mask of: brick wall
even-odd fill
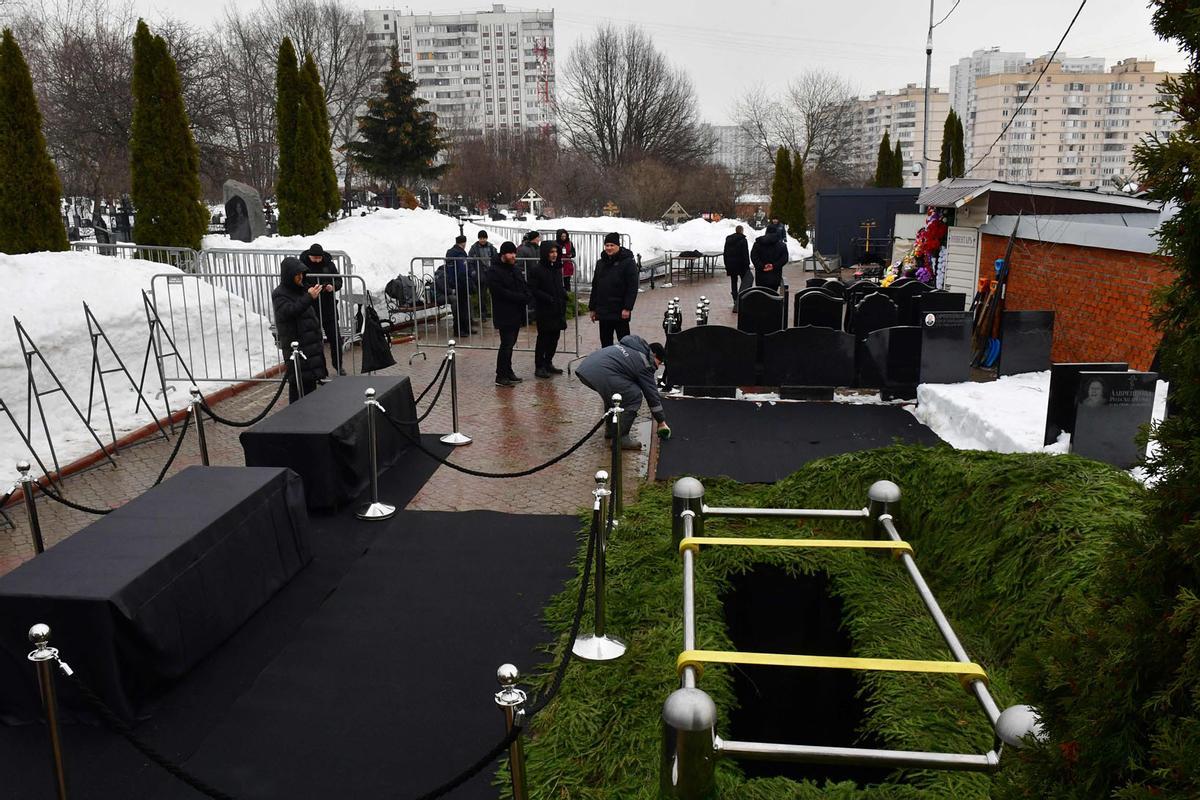
[[[1019,238],[1014,243],[1006,300],[1007,310],[1052,310],[1056,312],[1052,357],[1053,362],[1128,362],[1131,369],[1145,370],[1150,367],[1160,336],[1150,325],[1152,291],[1170,281],[1169,260],[1152,255],[1064,244],[1045,243]],[[1004,255],[1008,238],[983,233],[980,248],[980,275],[992,275],[994,261]]]

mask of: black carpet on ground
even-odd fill
[[[906,443],[933,445],[943,442],[930,429],[916,420],[911,413],[898,406],[839,403],[765,402],[684,398],[665,398],[664,408],[673,436],[660,447],[655,478],[661,481],[687,475],[699,478],[725,476],[744,483],[775,483],[809,462],[827,456],[888,446],[899,440]]]
[[[403,511],[386,523],[356,521],[353,504],[335,515],[312,517],[313,561],[230,639],[160,700],[151,717],[137,725],[136,734],[216,787],[245,799],[410,796],[441,782],[484,751],[502,735],[502,714],[491,704],[495,667],[510,659],[527,671],[545,660],[541,609],[570,573],[569,562],[577,550],[579,523],[574,517],[522,517],[481,512],[454,514]],[[68,724],[63,727],[70,797],[101,800],[201,797],[151,764],[121,738],[96,725]],[[43,726],[0,727],[0,798],[53,798],[48,743]],[[413,457],[380,476],[380,497],[403,508],[439,466],[432,459]],[[494,766],[452,797],[496,797],[489,785]],[[440,454],[450,452],[435,436],[422,435],[423,445]]]

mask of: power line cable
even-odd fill
[[[961,1],[962,0],[956,0],[954,4],[950,10],[941,20],[932,26],[932,28],[936,28],[945,22],[954,12],[957,8]]]

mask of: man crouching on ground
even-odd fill
[[[619,431],[622,449],[640,449],[640,444],[629,435],[644,395],[662,438],[670,437],[670,429],[665,420],[662,399],[657,387],[655,377],[657,369],[665,362],[666,352],[661,343],[649,344],[637,335],[626,335],[616,344],[595,351],[583,359],[576,369],[576,374],[582,383],[600,395],[605,409],[611,408],[612,394],[621,394],[622,412],[619,419]]]

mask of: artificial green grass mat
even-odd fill
[[[900,535],[913,545],[917,563],[972,659],[987,669],[992,694],[1001,708],[1028,700],[1030,692],[1012,683],[1008,668],[1028,648],[1035,648],[1067,589],[1086,587],[1111,536],[1139,516],[1133,501],[1143,489],[1123,472],[1073,456],[1009,455],[909,446],[897,446],[820,460],[775,485],[744,485],[724,480],[706,481],[706,502],[714,506],[862,508],[872,481],[895,480],[904,494],[897,520]],[[601,665],[573,660],[556,700],[534,719],[526,747],[530,797],[581,800],[657,798],[661,705],[678,684],[674,662],[682,647],[682,559],[670,543],[670,485],[644,486],[638,502],[627,508],[608,550],[608,631],[630,644],[625,658]],[[771,563],[794,575],[824,570],[844,609],[843,624],[859,657],[953,660],[899,561],[878,552],[704,547],[696,568],[697,644],[701,649],[733,650],[723,621],[721,598],[730,576]],[[977,703],[953,677],[857,672],[867,711],[863,725],[893,749],[983,753],[993,746],[993,733]],[[721,797],[741,800],[921,798],[985,799],[996,777],[982,774],[918,770],[896,771],[886,784],[860,788],[851,782],[821,785],[778,778],[747,780],[732,759],[722,759],[717,771]],[[861,538],[867,536],[864,522],[833,520],[808,522],[709,518],[705,536]],[[712,696],[719,709],[718,734],[729,737],[729,713],[735,704],[729,667],[708,664],[698,685]],[[546,617],[561,654],[579,590],[578,576],[547,606]],[[591,625],[590,600],[582,631]]]

